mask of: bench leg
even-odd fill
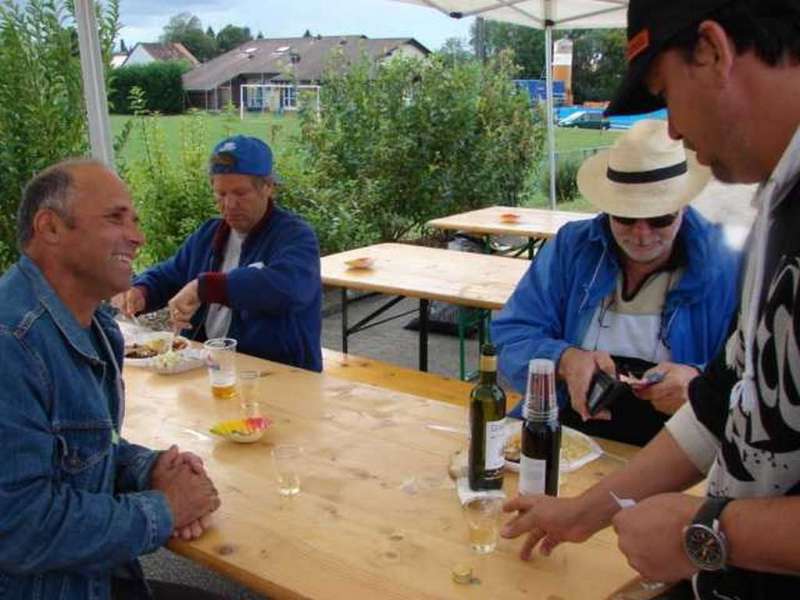
[[[341,288],[342,316],[341,324],[342,338],[342,352],[347,355],[348,351],[348,307],[347,288]]]
[[[420,299],[419,304],[419,370],[425,372],[428,370],[428,339],[429,317],[429,300],[425,299]]]

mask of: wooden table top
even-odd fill
[[[429,221],[427,225],[438,229],[455,230],[488,235],[515,235],[536,238],[552,238],[562,226],[568,222],[593,218],[597,214],[531,208],[498,206],[492,206],[485,208],[471,211]],[[500,219],[502,214],[514,214],[519,216],[517,222],[508,223]]]
[[[635,575],[617,549],[614,533],[607,529],[580,545],[564,544],[550,557],[524,562],[516,557],[522,540],[500,540],[496,553],[481,557],[472,554],[456,493],[446,471],[450,455],[464,445],[464,435],[427,428],[430,424],[457,429],[465,427],[465,409],[423,398],[342,380],[240,355],[239,367],[259,370],[258,389],[264,412],[276,422],[258,443],[242,446],[214,438],[207,431],[218,420],[238,417],[238,400],[214,400],[203,369],[166,377],[131,367],[125,369],[128,400],[124,436],[130,441],[161,449],[174,442],[202,457],[224,501],[211,529],[196,542],[171,541],[170,548],[273,598],[381,599],[584,599],[605,597]],[[278,495],[270,463],[270,448],[287,442],[304,447],[301,494],[291,499]],[[562,495],[575,495],[622,464],[633,448],[611,443],[611,452],[622,458],[604,457],[563,478]],[[460,563],[471,566],[480,582],[462,586],[451,581],[451,569]],[[516,475],[506,476],[506,493],[516,490]]]
[[[387,242],[323,257],[321,261],[321,275],[324,284],[366,291],[373,291],[388,294],[442,301],[477,308],[498,309],[502,308],[531,264],[525,260],[475,253],[470,253]],[[347,266],[346,261],[362,257],[373,258],[373,267],[366,269],[354,269]]]

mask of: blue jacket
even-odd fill
[[[322,295],[319,248],[315,233],[303,220],[291,213],[272,205],[266,215],[247,236],[242,246],[239,267],[223,275],[219,271],[230,229],[222,219],[209,220],[190,236],[173,257],[149,269],[134,280],[134,285],[147,288],[147,312],[162,308],[185,285],[196,278],[200,278],[200,297],[204,304],[192,319],[192,329],[184,334],[200,341],[206,340],[204,325],[209,302],[217,302],[231,307],[232,318],[228,336],[238,340],[237,350],[255,356],[316,371],[322,371],[321,344],[321,303]]]
[[[592,219],[567,224],[542,248],[505,306],[492,323],[492,338],[498,348],[500,370],[517,391],[524,392],[529,359],[546,358],[558,362],[563,352],[570,346],[579,346],[601,301],[614,291],[620,269],[606,215],[602,214]],[[687,264],[683,275],[667,296],[662,317],[662,339],[671,352],[673,362],[704,367],[723,346],[738,299],[736,291],[740,255],[726,245],[720,228],[710,223],[691,207],[687,207],[679,234],[686,252]],[[568,404],[564,386],[559,386],[559,403],[562,408]]]
[[[116,567],[128,565],[128,571],[141,575],[136,556],[156,550],[169,539],[174,523],[164,494],[148,489],[150,471],[157,454],[118,437],[125,407],[120,369],[124,341],[112,317],[99,309],[93,317],[108,342],[104,358],[100,358],[91,340],[30,259],[24,257],[0,279],[0,497],[0,599],[92,600],[110,598],[110,575]]]

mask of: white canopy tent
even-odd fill
[[[407,3],[430,7],[455,18],[479,16],[494,20],[503,21],[545,30],[546,36],[548,152],[549,156],[551,206],[555,209],[555,142],[553,116],[552,51],[552,29],[580,29],[625,27],[628,0],[395,0]],[[103,66],[93,0],[75,0],[79,43],[88,116],[92,155],[113,167],[113,150],[103,71]]]
[[[550,195],[551,207],[555,209],[555,143],[553,106],[552,55],[552,29],[580,29],[617,28],[626,26],[628,0],[395,0],[402,2],[424,6],[435,9],[454,18],[476,16],[545,30],[546,66],[546,106],[548,137],[548,147],[550,178]]]

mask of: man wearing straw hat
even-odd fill
[[[735,306],[736,253],[725,245],[720,231],[687,205],[705,186],[711,175],[681,143],[670,139],[665,121],[641,120],[612,147],[586,160],[577,175],[581,193],[602,212],[595,219],[567,224],[542,250],[493,324],[493,337],[500,350],[500,368],[517,390],[524,390],[529,359],[546,357],[556,362],[561,382],[562,422],[594,435],[642,445],[658,433],[667,418],[683,404],[686,385],[723,345]],[[633,377],[632,390],[617,398],[609,410],[590,415],[586,400],[598,369],[615,376]],[[661,382],[646,383],[655,373]]]
[[[602,480],[579,498],[560,500],[542,497],[520,497],[506,504],[506,510],[520,513],[502,532],[507,538],[529,532],[521,554],[527,558],[537,544],[546,555],[561,541],[580,541],[612,523],[629,564],[647,579],[668,582],[691,579],[690,597],[718,600],[788,599],[800,597],[800,328],[800,103],[800,3],[794,0],[630,0],[628,16],[628,74],[609,111],[616,114],[642,113],[667,104],[670,135],[696,150],[698,158],[723,182],[761,183],[754,201],[759,210],[745,264],[738,319],[724,351],[688,388],[688,401],[625,469]],[[707,497],[678,493],[707,477]],[[611,494],[637,502],[623,509]]]

